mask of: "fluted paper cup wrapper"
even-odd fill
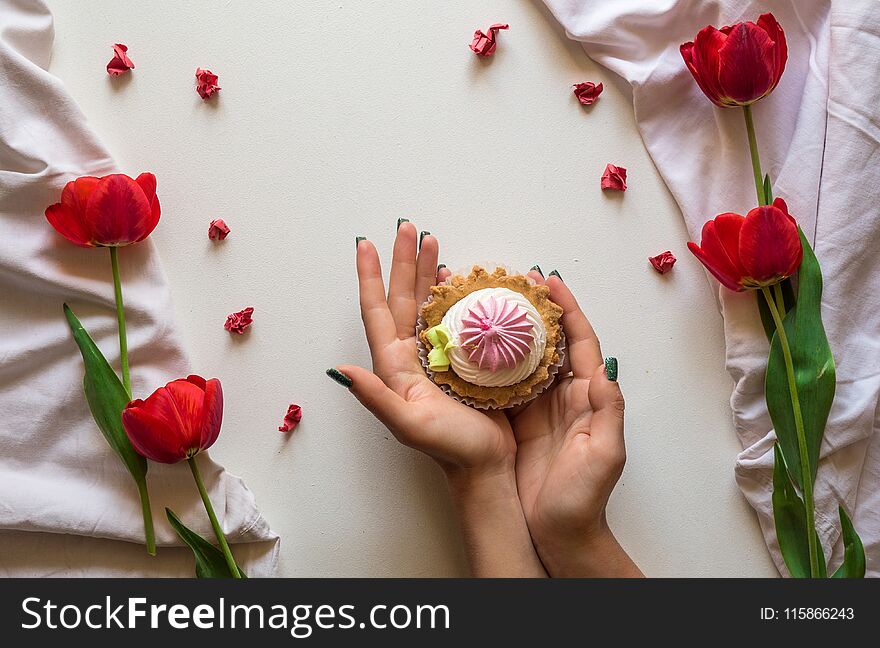
[[[547,389],[555,380],[564,361],[566,341],[564,331],[560,330],[560,337],[556,347],[558,360],[547,367],[549,376],[543,381],[533,386],[531,391],[528,395],[511,399],[508,403],[503,406],[496,405],[491,402],[479,401],[459,395],[449,385],[437,383],[435,379],[435,372],[429,368],[428,354],[430,350],[421,339],[421,333],[428,328],[427,323],[420,314],[417,322],[416,333],[418,356],[425,371],[431,380],[446,394],[460,402],[474,408],[483,410],[498,409],[509,409],[531,401]],[[476,263],[468,266],[466,270],[458,271],[453,271],[450,278],[438,285],[448,285],[450,279],[457,275],[468,277],[474,266],[482,266],[487,272],[491,272],[498,268],[503,268],[510,275],[525,275],[533,285],[533,280],[524,273],[513,272],[503,264],[484,264]],[[429,295],[428,302],[433,301],[433,296]],[[449,371],[454,371],[450,366]]]

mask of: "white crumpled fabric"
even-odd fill
[[[773,180],[775,195],[783,197],[813,243],[824,274],[823,317],[837,367],[837,393],[826,431],[816,488],[818,531],[833,569],[843,557],[837,510],[838,501],[848,510],[865,545],[869,576],[880,573],[880,356],[880,116],[880,6],[876,0],[770,0],[763,2],[724,0],[544,0],[571,38],[581,42],[590,57],[631,83],[635,115],[643,140],[659,171],[679,205],[693,240],[698,240],[703,222],[726,210],[745,214],[756,202],[742,110],[717,108],[704,97],[682,62],[678,45],[692,39],[701,27],[756,19],[762,12],[773,12],[786,32],[790,58],[776,91],[754,106],[762,164]],[[770,500],[774,435],[763,397],[763,376],[768,350],[752,293],[731,293],[710,279],[711,288],[718,293],[727,343],[727,367],[735,383],[731,401],[736,432],[744,448],[736,460],[737,483],[757,513],[769,548],[779,570],[786,574],[775,535]]]
[[[148,479],[160,549],[155,559],[147,556],[143,543],[143,524],[135,483],[102,437],[89,412],[82,391],[82,361],[62,313],[62,303],[68,301],[113,365],[118,366],[115,309],[108,251],[79,248],[66,241],[45,221],[44,208],[58,200],[63,184],[77,176],[105,174],[120,171],[58,79],[47,73],[54,33],[52,15],[40,0],[0,0],[0,331],[0,575],[163,576],[192,576],[193,560],[189,549],[162,546],[180,543],[165,519],[164,507],[170,507],[189,525],[210,540],[214,536],[187,466],[150,464]],[[153,389],[188,373],[190,366],[173,325],[166,279],[150,240],[120,250],[135,397],[146,397]],[[279,541],[257,509],[252,494],[241,481],[203,455],[199,461],[214,505],[238,561],[251,576],[271,576],[277,563]],[[125,169],[132,176],[145,169]]]

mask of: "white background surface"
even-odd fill
[[[732,462],[739,449],[732,428],[720,317],[702,270],[686,249],[685,225],[638,138],[627,88],[586,58],[537,0],[425,1],[306,0],[270,3],[200,1],[155,3],[55,0],[56,40],[51,71],[63,79],[126,173],[154,171],[164,214],[154,236],[171,282],[177,317],[197,373],[222,378],[226,400],[224,429],[212,455],[246,480],[282,542],[282,576],[443,576],[467,573],[442,475],[429,460],[402,446],[345,391],[324,377],[325,368],[344,361],[370,365],[357,307],[353,238],[365,234],[387,259],[398,216],[440,237],[442,261],[454,269],[475,261],[496,261],[524,270],[538,262],[547,273],[556,267],[577,295],[603,341],[603,351],[618,356],[627,404],[628,465],[610,504],[609,519],[622,543],[649,576],[775,576],[753,513],[735,487]],[[467,49],[474,29],[509,21],[493,59],[480,60]],[[623,195],[602,195],[598,180],[607,161],[628,168],[630,189]],[[115,81],[104,72],[114,41],[128,44],[137,69]],[[205,104],[193,90],[197,65],[219,73],[222,92]],[[247,335],[233,338],[221,327],[227,313],[253,305],[255,323]],[[570,85],[583,80],[604,81],[606,91],[590,110],[578,105]],[[304,421],[289,439],[276,431],[290,401],[303,405]],[[670,249],[680,258],[672,274],[662,277],[651,271],[645,257]],[[233,233],[219,245],[206,239],[207,224],[213,218],[225,218]]]

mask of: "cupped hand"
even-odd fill
[[[616,543],[607,526],[604,508],[623,469],[626,457],[624,441],[624,400],[617,382],[608,379],[597,336],[573,295],[560,278],[552,275],[545,281],[538,272],[531,272],[532,278],[550,288],[550,298],[564,309],[562,321],[567,343],[566,358],[558,379],[551,387],[528,405],[508,414],[517,441],[516,472],[518,491],[527,523],[538,553],[551,575],[613,575],[607,572],[577,568],[587,566],[585,562],[597,559],[600,567],[620,559],[638,572]]]
[[[427,377],[418,356],[415,332],[419,308],[428,298],[431,287],[450,276],[445,268],[437,271],[439,244],[434,236],[425,233],[419,242],[415,227],[409,221],[399,225],[394,245],[388,290],[386,294],[377,250],[369,240],[359,239],[357,246],[357,265],[361,313],[372,358],[373,372],[351,365],[341,365],[336,368],[351,379],[351,390],[361,403],[386,425],[398,440],[433,457],[446,470],[475,468],[501,471],[512,467],[515,459],[516,444],[507,418],[502,413],[477,411],[450,398]]]

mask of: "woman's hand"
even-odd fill
[[[448,276],[448,270],[437,271],[439,244],[435,237],[423,232],[419,242],[413,224],[401,222],[394,246],[387,298],[376,248],[367,239],[357,239],[357,260],[361,313],[372,358],[373,372],[357,366],[342,365],[327,373],[345,386],[403,443],[433,457],[445,471],[461,522],[465,542],[475,576],[531,576],[546,575],[533,549],[516,491],[515,466],[516,444],[508,419],[500,412],[481,413],[447,396],[427,376],[418,357],[415,331],[419,306],[427,300],[431,287]]]
[[[545,281],[539,273],[531,272],[532,278],[550,288],[552,300],[564,308],[563,325],[567,340],[566,365],[556,383],[524,408],[511,413],[510,419],[518,444],[516,470],[519,496],[536,549],[549,573],[554,576],[642,576],[640,572],[616,541],[606,522],[605,506],[625,464],[624,425],[624,400],[616,380],[616,360],[609,380],[597,337],[571,292],[556,274]]]

